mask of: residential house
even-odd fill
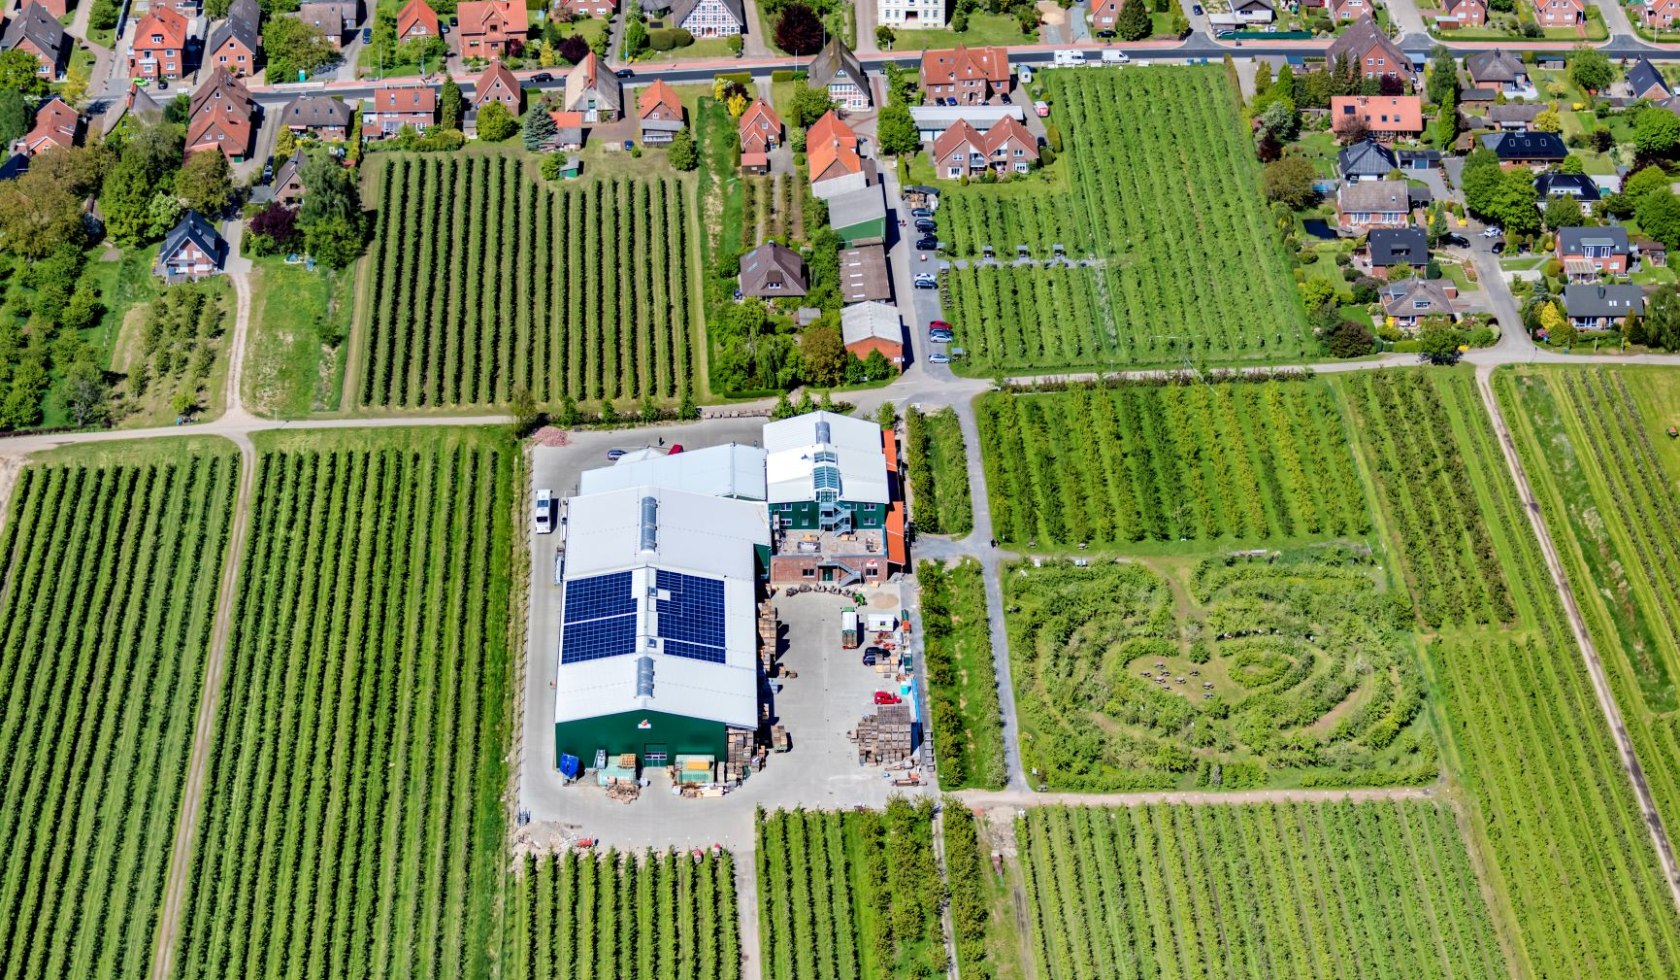
[[[1412,61],[1383,31],[1371,16],[1367,15],[1358,19],[1326,48],[1326,65],[1335,66],[1346,56],[1359,70],[1363,77],[1373,79],[1389,78],[1406,79],[1413,73]]]
[[[1640,19],[1646,27],[1659,30],[1673,29],[1677,18],[1680,18],[1680,0],[1645,0],[1639,10]]]
[[[1412,277],[1385,285],[1378,291],[1385,315],[1393,319],[1394,325],[1403,329],[1417,328],[1426,317],[1444,317],[1456,322],[1458,315],[1453,303],[1457,295],[1455,286],[1450,279],[1430,280]]]
[[[1123,0],[1101,0],[1093,5],[1088,20],[1089,28],[1094,35],[1101,37],[1112,36],[1116,31]]]
[[[529,33],[528,13],[524,0],[461,0],[457,8],[456,29],[461,57],[489,59],[519,54]]]
[[[744,175],[767,175],[770,171],[770,162],[768,153],[761,151],[747,151],[743,150],[740,155],[740,172]]]
[[[896,28],[942,28],[946,26],[947,0],[879,0],[877,8],[880,23]]]
[[[1663,268],[1667,266],[1666,257],[1666,246],[1654,239],[1641,237],[1632,241],[1632,246],[1635,259],[1643,265],[1647,265],[1653,268]]]
[[[1232,0],[1230,5],[1232,15],[1241,23],[1247,25],[1273,23],[1276,15],[1274,0]]]
[[[807,133],[806,150],[810,181],[813,186],[827,180],[863,172],[864,162],[859,152],[857,134],[831,110],[810,127]]]
[[[228,69],[217,66],[191,97],[185,146],[187,154],[210,148],[220,149],[232,162],[242,162],[251,150],[252,139],[257,129],[256,120],[258,105],[242,81]]]
[[[33,126],[24,138],[24,150],[30,156],[35,156],[54,148],[69,148],[75,145],[80,132],[81,122],[79,114],[57,96],[53,96],[37,110]]]
[[[396,37],[399,42],[441,37],[441,29],[438,16],[425,0],[409,0],[398,13],[396,24]]]
[[[1583,29],[1587,19],[1585,4],[1587,0],[1528,0],[1534,8],[1535,19],[1542,28],[1574,28],[1578,30]]]
[[[739,139],[743,156],[749,153],[768,153],[781,143],[783,131],[782,120],[768,101],[762,98],[756,98],[743,113],[738,123]]]
[[[62,19],[68,15],[71,6],[69,0],[29,0],[29,2],[38,2],[44,7],[49,15],[62,23]],[[15,12],[20,13],[26,3],[20,1]]]
[[[562,20],[573,17],[610,19],[616,14],[617,8],[616,0],[557,0],[556,8]]]
[[[352,123],[352,109],[350,105],[332,96],[317,95],[296,97],[281,110],[281,122],[295,135],[308,136],[331,141],[341,141],[347,139]]]
[[[1519,58],[1508,51],[1503,49],[1481,52],[1468,56],[1464,63],[1472,87],[1491,89],[1496,94],[1502,94],[1509,98],[1535,98],[1538,94],[1531,81],[1528,69]]]
[[[260,47],[259,27],[261,10],[256,0],[233,0],[228,9],[227,17],[212,30],[206,44],[203,65],[215,68],[223,68],[240,77],[255,73]]]
[[[1641,56],[1624,75],[1630,98],[1656,100],[1666,99],[1671,95],[1669,88],[1661,73],[1648,58]]]
[[[500,60],[495,60],[476,80],[470,108],[476,112],[492,101],[502,103],[514,117],[518,117],[522,111],[523,92],[518,79]]]
[[[797,252],[776,242],[766,242],[741,256],[737,287],[744,296],[768,299],[803,297],[808,291],[803,258]]]
[[[166,235],[153,268],[154,274],[173,281],[184,279],[196,279],[221,272],[227,255],[227,243],[208,221],[196,211],[188,210]]]
[[[1354,21],[1364,16],[1375,16],[1376,0],[1325,0],[1325,8],[1333,23],[1341,23]]]
[[[1645,293],[1639,285],[1629,284],[1581,283],[1565,285],[1563,300],[1564,311],[1571,324],[1578,330],[1606,330],[1620,328],[1629,315],[1643,315],[1645,310]]]
[[[1564,142],[1557,134],[1525,130],[1521,131],[1485,134],[1480,138],[1483,146],[1493,151],[1502,165],[1508,169],[1516,167],[1544,168],[1560,163],[1567,155],[1568,151]]]
[[[891,364],[903,366],[903,326],[897,307],[891,304],[877,301],[868,301],[845,306],[841,312],[841,327],[843,341],[846,351],[864,361],[873,353],[879,351]]]
[[[641,139],[645,145],[655,146],[669,144],[675,136],[684,126],[684,106],[672,87],[662,79],[658,79],[642,91],[638,101],[639,126]]]
[[[854,248],[842,249],[839,253],[840,288],[843,302],[848,303],[891,300],[893,294],[888,276],[886,253],[883,245],[865,245]]]
[[[297,206],[301,201],[305,191],[302,181],[302,170],[307,159],[302,149],[296,149],[290,157],[283,161],[276,171],[271,185],[274,201],[287,206]]]
[[[375,84],[372,98],[364,108],[363,123],[363,134],[371,138],[394,136],[405,124],[422,133],[437,121],[437,90],[428,85],[409,83]]]
[[[850,191],[828,198],[829,223],[839,236],[844,247],[884,243],[886,232],[886,209],[881,187],[877,184]]]
[[[44,78],[52,79],[61,76],[68,63],[70,41],[58,20],[38,2],[32,2],[10,20],[0,38],[0,50],[7,52],[22,50],[34,56],[39,63],[37,74]]]
[[[1338,189],[1335,206],[1339,227],[1346,232],[1357,234],[1384,227],[1395,228],[1408,226],[1411,208],[1409,190],[1405,180],[1385,180],[1362,181],[1345,184]]]
[[[1626,229],[1619,226],[1604,227],[1567,227],[1559,230],[1555,246],[1555,256],[1563,265],[1566,276],[1573,283],[1597,278],[1600,274],[1621,275],[1628,273],[1630,257],[1630,243]]]
[[[134,79],[179,79],[186,74],[186,50],[189,26],[187,18],[178,11],[168,6],[159,4],[152,7],[135,25],[128,74]]]
[[[1583,214],[1588,214],[1601,199],[1602,193],[1591,177],[1580,174],[1564,174],[1547,172],[1539,175],[1536,180],[1538,205],[1542,210],[1552,197],[1569,197],[1579,202]]]
[[[926,98],[950,100],[946,104],[975,105],[1003,100],[1009,92],[1011,79],[1007,50],[1002,47],[967,48],[960,46],[954,49],[923,51],[920,70],[920,82]]]
[[[137,125],[155,125],[163,120],[163,109],[147,91],[131,82],[120,107],[113,111],[108,111],[102,121],[103,133],[107,135],[117,130],[126,120],[133,119]]]
[[[1426,270],[1429,258],[1426,230],[1419,227],[1379,228],[1371,231],[1362,250],[1362,258],[1371,275],[1384,279],[1390,278],[1397,271]]]
[[[548,140],[547,148],[553,150],[577,150],[582,148],[585,136],[584,118],[582,112],[559,110],[548,113],[557,126],[554,135]]]
[[[807,84],[827,92],[843,112],[863,110],[873,105],[870,84],[857,57],[843,42],[839,35],[831,37],[823,48],[813,59],[807,70]]]
[[[1384,180],[1399,167],[1395,152],[1373,139],[1367,138],[1343,148],[1338,152],[1338,172],[1343,180],[1350,183],[1365,181]]]
[[[1360,120],[1369,136],[1381,141],[1391,141],[1397,138],[1413,138],[1422,133],[1424,128],[1422,100],[1418,95],[1396,96],[1336,96],[1331,99],[1331,120],[1333,129],[1340,132],[1350,119]]]
[[[1486,0],[1442,0],[1440,11],[1435,18],[1436,28],[1444,30],[1485,26],[1488,18],[1488,6]]]
[[[1427,149],[1396,150],[1395,155],[1399,169],[1410,172],[1435,170],[1441,166],[1442,155],[1439,150]]]
[[[299,9],[288,15],[298,19],[314,27],[336,48],[342,48],[347,36],[354,28],[354,21],[346,18],[343,5],[330,2],[307,2],[300,5]]]
[[[585,123],[612,122],[620,117],[623,103],[621,83],[614,73],[603,65],[592,51],[575,67],[566,78],[564,105],[565,110],[580,112]]]
[[[937,176],[948,179],[979,175],[988,169],[1000,173],[1027,173],[1040,157],[1036,139],[1020,121],[1006,117],[982,134],[966,121],[959,120],[934,141],[931,155]]]
[[[672,6],[671,23],[675,26],[686,30],[696,38],[736,36],[744,32],[746,19],[744,0],[675,0]]]
[[[959,121],[966,122],[979,132],[983,134],[1004,118],[1011,118],[1024,123],[1027,111],[1020,105],[1006,103],[1000,105],[948,106],[923,105],[909,107],[909,112],[922,142],[931,142]]]
[[[1485,118],[1489,127],[1510,132],[1522,131],[1531,128],[1536,118],[1547,107],[1542,103],[1505,103],[1488,106]]]

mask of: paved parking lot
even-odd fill
[[[607,846],[750,846],[754,807],[882,805],[894,789],[878,769],[860,769],[848,733],[872,706],[873,691],[891,687],[889,679],[861,665],[861,651],[841,651],[839,639],[840,609],[851,601],[843,596],[818,593],[774,597],[783,618],[784,666],[799,676],[782,681],[772,712],[789,729],[793,751],[770,756],[769,764],[727,797],[689,800],[672,796],[669,778],[661,771],[650,775],[651,784],[632,805],[611,802],[592,782],[566,787],[557,772],[553,736],[553,711],[561,590],[554,585],[554,562],[560,536],[531,534],[532,564],[524,712],[519,753],[519,808],[530,813],[531,825],[516,832],[538,848],[558,847],[574,836],[595,837]],[[570,446],[532,449],[532,490],[546,487],[562,498],[576,490],[582,470],[609,464],[604,455],[611,448],[636,449],[663,440],[693,449],[728,443],[756,444],[761,440],[763,418],[709,420],[634,431],[574,433]],[[904,606],[898,583],[875,590],[869,608],[895,613]]]

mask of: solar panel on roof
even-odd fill
[[[629,654],[635,650],[636,632],[636,616],[628,615],[566,624],[563,631],[561,663],[566,664]]]
[[[634,651],[636,636],[636,604],[631,592],[631,572],[618,572],[567,582],[565,591],[561,659],[562,664],[579,662],[627,654]]]
[[[722,581],[656,569],[656,585],[670,596],[655,603],[658,616],[658,633],[663,640],[663,652],[670,655],[721,663],[725,661],[725,634],[724,587]]]

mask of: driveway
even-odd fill
[[[1416,0],[1386,0],[1391,19],[1398,29],[1401,36],[1414,35],[1426,36],[1428,32],[1427,23],[1424,17],[1417,7]]]
[[[1612,37],[1621,36],[1637,38],[1633,27],[1627,15],[1626,10],[1617,0],[1594,0],[1602,15],[1606,26]]]

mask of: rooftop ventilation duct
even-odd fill
[[[658,502],[656,497],[650,495],[641,497],[641,511],[640,550],[645,553],[655,552],[657,548],[657,516]]]
[[[825,444],[831,442],[831,437],[830,424],[825,420],[815,422],[816,442]]]
[[[641,698],[649,698],[653,696],[654,664],[652,657],[645,655],[638,657],[636,681],[636,697]]]

